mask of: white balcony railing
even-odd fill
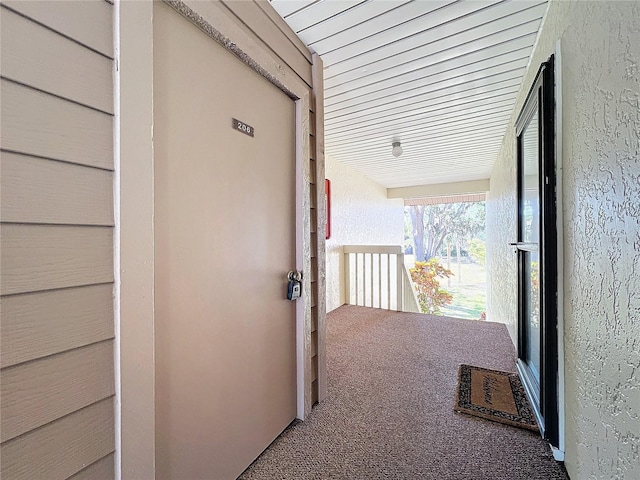
[[[343,247],[344,256],[345,288],[345,299],[347,304],[365,306],[398,311],[419,312],[418,302],[407,270],[404,264],[404,254],[400,246],[360,246],[351,245]]]

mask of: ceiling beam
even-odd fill
[[[489,189],[489,179],[471,181],[423,185],[407,187],[387,188],[387,198],[392,199],[402,198],[403,199],[450,195],[455,195],[477,193],[486,193]]]

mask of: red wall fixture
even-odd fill
[[[325,179],[325,190],[326,212],[326,233],[325,238],[330,240],[331,232],[331,183],[329,179]]]

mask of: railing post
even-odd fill
[[[356,252],[354,253],[355,259],[355,280],[354,284],[355,292],[355,305],[359,305],[358,296],[359,298],[359,287],[358,280],[359,274],[360,272],[358,262],[359,258],[359,254],[360,253]],[[363,263],[364,261],[364,253],[363,255]],[[364,275],[364,269],[363,271],[363,277]],[[364,281],[363,283],[363,289],[364,287]]]
[[[378,277],[379,301],[378,308],[382,308],[382,258],[382,254],[378,254]]]
[[[387,254],[387,309],[391,311],[391,268],[392,270],[391,263],[391,254]]]
[[[345,297],[345,303],[349,305],[351,304],[350,299],[350,283],[351,279],[350,266],[350,255],[348,252],[344,252],[344,248],[343,247],[344,257],[344,267],[345,275],[344,279],[345,279],[344,285]]]
[[[404,283],[402,273],[403,275],[404,259],[404,253],[399,253],[396,255],[397,261],[397,311],[403,311],[403,298],[404,300],[403,289]]]
[[[374,288],[374,269],[373,265],[374,259],[374,255],[372,252],[370,255],[370,279],[371,295],[370,297],[371,301],[371,305],[370,305],[373,309],[374,305],[374,293],[373,295]]]

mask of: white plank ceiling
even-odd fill
[[[328,155],[356,169],[386,188],[486,179],[490,176],[539,27],[547,6],[545,0],[270,0],[273,7],[311,49],[321,55],[324,62],[325,100],[325,150]],[[404,152],[399,158],[392,157],[391,150],[393,141],[400,141]]]

